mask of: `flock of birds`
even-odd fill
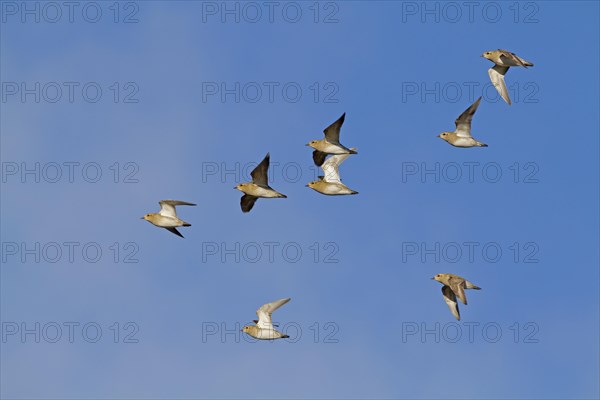
[[[319,193],[330,196],[359,194],[342,183],[340,178],[339,167],[350,155],[357,154],[357,148],[348,148],[340,143],[340,131],[345,119],[345,112],[341,117],[324,130],[324,139],[310,141],[307,145],[314,149],[312,156],[315,164],[323,169],[324,175],[306,185]],[[234,188],[244,193],[240,201],[242,212],[247,213],[252,209],[258,198],[286,198],[287,196],[270,187],[268,183],[268,172],[271,154],[267,153],[265,157],[251,173],[251,181],[239,184]],[[512,104],[503,78],[510,67],[529,67],[534,65],[507,50],[499,50],[484,52],[481,56],[496,64],[487,71],[491,81],[503,99],[510,105]],[[269,340],[289,337],[276,330],[272,322],[272,313],[292,299],[284,298],[261,306],[256,312],[258,319],[254,321],[255,325],[246,326],[241,330],[256,339]],[[489,147],[471,136],[471,125],[472,119],[481,101],[481,96],[455,120],[456,128],[454,132],[442,132],[439,137],[455,147]],[[442,283],[442,295],[455,319],[460,320],[457,298],[465,305],[467,304],[465,289],[482,289],[460,276],[450,274],[438,274],[432,279]],[[176,200],[163,200],[159,202],[161,208],[159,212],[147,214],[142,218],[156,226],[163,228],[183,238],[183,235],[175,228],[192,226],[177,216],[176,206],[193,206],[197,204]]]

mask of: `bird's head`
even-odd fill
[[[244,326],[242,330],[240,331],[248,334],[249,334],[253,331],[255,327],[251,326]]]
[[[491,51],[487,51],[483,53],[482,52],[481,57],[488,59],[490,59],[492,57],[492,53]]]
[[[442,132],[441,134],[437,136],[437,137],[442,139],[446,141],[450,138],[450,133],[448,132]]]
[[[147,214],[142,217],[140,218],[148,221],[149,221],[153,220],[152,219],[153,214]]]
[[[431,279],[442,283],[445,283],[446,275],[447,274],[438,274],[431,278]]]
[[[243,190],[247,185],[247,183],[241,183],[243,184],[239,184],[234,187],[234,189],[236,189],[242,191],[243,191]]]
[[[318,144],[317,143],[320,141],[316,140],[314,140],[310,141],[310,142],[305,145],[311,147],[315,148],[314,147]]]

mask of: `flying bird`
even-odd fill
[[[464,305],[467,305],[467,301],[465,293],[465,289],[473,289],[478,290],[482,289],[463,278],[459,276],[451,274],[437,274],[434,278],[430,278],[443,284],[442,289],[442,293],[445,301],[454,317],[458,320],[460,320],[460,314],[457,301],[456,300],[457,297]]]
[[[350,154],[346,153],[347,154],[342,154],[330,156],[322,165],[324,176],[319,176],[319,180],[310,182],[305,186],[307,186],[316,191],[325,195],[349,195],[358,194],[358,192],[352,190],[342,183],[339,174],[339,167]],[[356,151],[356,148],[351,148],[350,151]]]
[[[245,213],[249,212],[253,207],[258,198],[287,198],[287,196],[282,194],[271,188],[268,184],[268,171],[270,160],[270,155],[268,152],[267,154],[260,164],[251,172],[252,181],[247,183],[238,184],[235,188],[243,192],[244,194],[241,198],[240,202],[242,211]]]
[[[164,228],[180,237],[185,237],[175,228],[182,226],[188,227],[190,224],[178,218],[175,206],[181,205],[196,206],[196,204],[177,200],[161,200],[159,203],[161,207],[160,211],[157,213],[150,213],[145,215],[141,218],[151,223],[156,226]]]
[[[313,152],[313,160],[316,166],[320,166],[324,163],[325,159],[328,154],[333,154],[337,155],[342,154],[357,154],[356,150],[346,148],[339,141],[340,131],[345,119],[345,112],[340,118],[329,126],[324,131],[325,139],[319,140],[312,140],[305,146],[309,146],[315,149]]]
[[[244,332],[253,337],[260,340],[272,340],[282,338],[289,338],[289,336],[281,333],[275,329],[272,320],[272,313],[291,300],[291,298],[286,298],[265,304],[259,308],[256,312],[259,320],[254,320],[256,325],[245,326],[241,331]]]
[[[471,135],[471,121],[481,101],[481,96],[476,101],[459,116],[455,121],[456,128],[454,132],[442,132],[438,137],[444,140],[453,146],[466,148],[473,147],[488,147],[488,145],[475,140]]]
[[[497,49],[497,50],[484,52],[481,56],[493,62],[496,65],[487,71],[491,81],[503,99],[510,105],[512,104],[505,82],[504,77],[509,68],[521,66],[526,68],[534,65],[534,64],[523,59],[513,53],[506,50]]]

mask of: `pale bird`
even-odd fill
[[[276,330],[272,322],[272,313],[292,299],[290,298],[285,298],[269,303],[265,304],[259,308],[256,312],[259,320],[254,320],[256,325],[245,326],[241,331],[244,332],[253,337],[260,340],[272,340],[282,338],[286,338],[290,337]]]
[[[287,198],[287,196],[278,192],[270,187],[268,184],[268,171],[270,159],[270,155],[268,152],[267,154],[260,164],[251,172],[252,181],[247,183],[238,184],[235,188],[243,192],[244,194],[241,198],[240,202],[242,211],[246,213],[250,211],[258,198]]]
[[[482,289],[463,278],[459,276],[451,274],[437,274],[434,278],[430,278],[443,284],[442,291],[443,297],[451,312],[457,320],[460,320],[460,314],[456,298],[458,297],[463,304],[467,305],[467,301],[465,293],[465,289],[473,289],[478,290]]]
[[[161,200],[159,203],[161,207],[160,211],[156,213],[145,214],[142,218],[156,226],[164,228],[173,233],[183,238],[183,235],[175,228],[182,226],[188,227],[190,224],[178,218],[175,206],[181,205],[196,206],[196,204],[177,200]]]
[[[484,52],[481,56],[493,62],[496,65],[488,70],[489,78],[502,98],[510,105],[512,104],[505,82],[504,76],[510,67],[516,67],[521,66],[526,68],[534,65],[534,64],[521,58],[515,54],[506,50],[497,49],[497,50]]]
[[[328,154],[357,154],[356,150],[346,148],[339,141],[340,131],[345,119],[345,112],[341,117],[324,130],[325,139],[319,140],[312,140],[305,146],[309,146],[315,149],[313,152],[313,160],[316,166],[320,166],[324,163],[325,159]]]
[[[438,137],[444,140],[453,146],[466,148],[473,147],[488,147],[488,145],[474,139],[471,135],[471,125],[472,119],[481,101],[481,96],[476,101],[459,116],[455,121],[456,128],[454,132],[442,132]]]
[[[327,195],[351,195],[359,193],[349,188],[341,182],[339,171],[339,167],[350,154],[346,153],[347,154],[342,154],[330,156],[322,165],[324,176],[319,176],[319,180],[313,181],[305,185],[318,192]],[[350,151],[356,151],[356,148],[351,148]]]

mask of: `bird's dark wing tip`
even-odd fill
[[[182,238],[184,238],[184,236],[175,228],[164,228],[176,235]]]

